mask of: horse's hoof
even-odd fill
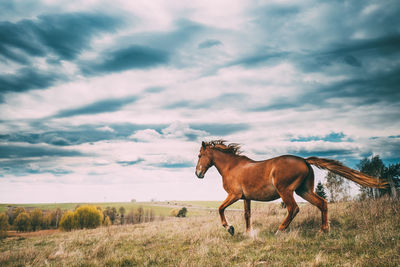
[[[318,234],[324,234],[329,233],[329,230],[331,229],[327,228],[322,228],[324,229],[320,229],[318,232]]]
[[[228,229],[228,231],[233,237],[234,233],[234,227],[233,226],[229,226]]]

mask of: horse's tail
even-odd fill
[[[363,186],[378,188],[387,188],[389,183],[385,180],[376,178],[365,174],[358,171],[345,166],[341,162],[334,160],[315,157],[310,157],[305,159],[307,163],[314,165],[319,168],[328,170],[338,175],[348,179],[359,184]]]

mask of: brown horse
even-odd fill
[[[299,208],[293,196],[294,191],[303,198],[320,209],[322,217],[321,232],[329,232],[329,227],[327,215],[327,201],[314,193],[314,174],[310,164],[330,171],[364,186],[380,188],[384,188],[388,185],[386,182],[351,169],[334,160],[314,157],[310,157],[306,159],[300,157],[289,155],[285,155],[262,161],[254,161],[245,156],[240,155],[239,145],[235,144],[226,145],[224,140],[217,140],[209,142],[203,142],[200,150],[198,162],[196,168],[196,174],[198,178],[203,178],[207,170],[214,165],[222,176],[223,180],[223,186],[228,195],[219,208],[219,212],[222,224],[232,236],[234,233],[234,227],[228,224],[224,215],[224,211],[227,207],[240,199],[244,200],[244,212],[246,224],[246,232],[249,232],[251,228],[250,219],[250,206],[251,200],[264,201],[270,201],[281,198],[286,205],[288,212],[287,216],[279,227],[277,233],[286,229],[299,211]]]

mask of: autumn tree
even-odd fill
[[[117,211],[115,207],[105,207],[107,208],[103,211],[103,215],[109,217],[109,220],[110,218],[112,224],[114,224],[114,222],[117,216]]]
[[[7,230],[9,229],[9,225],[8,218],[7,214],[3,212],[4,213],[0,213],[0,239],[7,237]]]
[[[30,217],[28,213],[24,211],[24,212],[19,213],[17,217],[14,220],[14,225],[18,231],[22,232],[29,231],[31,225],[31,221]]]
[[[102,224],[100,223],[102,222],[103,216],[100,211],[93,206],[91,206],[85,205],[87,206],[82,206],[76,209],[74,213],[75,214],[78,225],[81,229],[86,228],[95,228]]]
[[[66,231],[70,231],[74,229],[78,228],[78,224],[74,213],[73,211],[68,211],[64,213],[59,223],[59,227],[63,230]]]
[[[31,215],[31,226],[33,231],[35,231],[39,229],[42,224],[43,218],[43,214],[41,209],[37,208],[33,210],[30,215]]]

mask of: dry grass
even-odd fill
[[[235,226],[237,234],[232,237],[221,227],[217,213],[213,211],[203,216],[187,218],[174,218],[143,224],[105,227],[92,230],[80,230],[66,233],[62,232],[47,236],[36,236],[27,238],[13,237],[0,242],[0,266],[72,266],[146,266],[150,265],[167,266],[328,266],[400,266],[400,203],[385,200],[356,203],[342,203],[330,205],[331,232],[327,234],[318,234],[320,223],[320,213],[316,208],[309,205],[303,205],[300,212],[292,224],[288,232],[277,237],[274,234],[287,212],[274,203],[266,207],[256,208],[253,213],[253,235],[245,235],[243,214],[239,212],[227,212],[228,221]]]

